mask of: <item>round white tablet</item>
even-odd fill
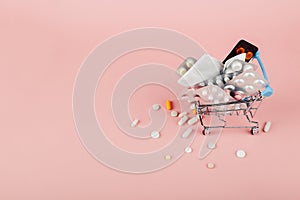
[[[186,153],[191,153],[192,152],[192,148],[190,147],[186,147],[185,150]]]
[[[154,104],[153,106],[152,104],[152,109],[156,111],[160,109],[160,108],[159,104]]]
[[[237,150],[236,152],[236,156],[239,158],[244,158],[246,156],[246,152],[243,150]]]
[[[165,158],[167,160],[171,160],[172,158],[172,156],[170,155],[166,155]]]
[[[211,149],[215,149],[216,147],[215,143],[211,142],[210,141],[207,145],[208,148]]]
[[[211,169],[215,168],[215,164],[211,162],[210,162],[208,163],[207,164],[207,168]]]
[[[174,111],[171,111],[170,115],[173,117],[177,117],[178,113],[179,112],[172,110]]]
[[[152,131],[151,133],[151,137],[155,139],[159,138],[160,137],[160,133],[157,131]]]

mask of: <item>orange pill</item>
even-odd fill
[[[166,100],[166,109],[168,110],[172,110],[172,102],[170,100]]]
[[[245,52],[245,49],[242,47],[241,47],[236,50],[236,54],[240,54]]]
[[[197,113],[196,109],[193,109],[192,112],[195,116]]]
[[[247,52],[246,55],[246,60],[250,60],[253,56],[253,53],[251,52]]]

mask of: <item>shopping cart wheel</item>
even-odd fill
[[[205,135],[208,135],[210,131],[209,128],[204,128],[202,132],[204,136]]]
[[[259,128],[257,127],[252,127],[251,130],[251,134],[254,135],[258,133],[259,133]]]

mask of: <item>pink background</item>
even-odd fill
[[[264,1],[252,0],[247,4],[242,1],[156,1],[80,1],[76,0],[46,1],[17,1],[1,0],[0,5],[0,52],[1,68],[0,87],[1,95],[0,192],[0,199],[91,199],[247,199],[300,199],[300,166],[299,145],[300,137],[298,129],[300,109],[296,106],[299,101],[299,62],[300,28],[299,1]],[[172,166],[154,173],[139,175],[120,173],[103,166],[89,155],[82,145],[75,131],[72,113],[72,92],[74,80],[82,62],[95,46],[110,36],[129,29],[151,26],[173,29],[192,37],[206,49],[209,53],[222,60],[241,37],[259,46],[275,94],[264,102],[256,118],[262,123],[268,120],[272,121],[272,130],[253,137],[244,130],[224,131],[218,144],[218,148],[204,160],[197,160],[197,154],[204,137],[199,135],[193,145],[194,152],[184,156]],[[136,94],[136,98],[140,99],[141,105],[133,106],[133,112],[145,114],[144,105],[152,104],[151,100],[161,103],[167,98],[169,93],[143,101],[143,92]],[[131,59],[133,65],[147,61],[158,61],[159,52],[144,54]],[[163,140],[160,144],[134,146],[131,150],[152,150],[163,144]],[[249,153],[245,159],[237,159],[234,154],[239,147]],[[175,69],[179,62],[166,54],[163,59]],[[216,163],[216,168],[212,170],[206,169],[206,163],[210,161]],[[117,145],[128,147],[130,142],[123,136],[124,140]],[[141,114],[142,123],[148,119]],[[167,135],[166,140],[172,139],[172,135]],[[146,88],[148,94],[154,88]],[[115,133],[112,138],[118,137]]]

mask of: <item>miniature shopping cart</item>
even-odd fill
[[[222,63],[207,54],[202,55],[198,60],[191,58],[187,58],[178,68],[176,72],[180,77],[178,83],[190,89],[195,96],[192,97],[188,92],[189,100],[195,103],[196,112],[203,127],[203,134],[205,135],[209,134],[212,129],[221,128],[250,128],[251,134],[255,134],[259,132],[259,122],[252,120],[263,99],[272,95],[273,91],[269,84],[268,78],[257,47],[250,43],[244,40],[240,40],[225,59]],[[239,126],[228,126],[225,116],[245,116],[248,121],[249,125]],[[220,124],[215,124],[205,125],[203,119],[204,115],[216,116]],[[254,59],[257,60],[262,71],[263,77],[255,72],[255,66],[250,62]],[[230,94],[231,98],[227,97],[220,101],[217,97],[222,97]],[[206,87],[211,89],[202,90],[200,89]],[[217,94],[219,96],[213,96],[213,94]],[[218,90],[222,90],[223,91],[218,93]],[[197,96],[201,98],[194,99]]]
[[[228,102],[224,103],[210,104],[203,104],[199,101],[195,101],[195,106],[198,117],[199,115],[200,122],[203,128],[202,135],[206,135],[214,128],[251,128],[251,134],[255,134],[259,132],[259,124],[257,121],[253,121],[253,118],[261,103],[264,97],[262,96],[260,90],[257,94],[245,99],[241,100]],[[249,126],[227,126],[226,123],[225,116],[232,116],[235,115],[240,115],[245,116],[249,123]],[[210,126],[204,124],[203,117],[203,116],[207,115],[213,115],[217,116],[220,121],[222,121],[224,125]]]

